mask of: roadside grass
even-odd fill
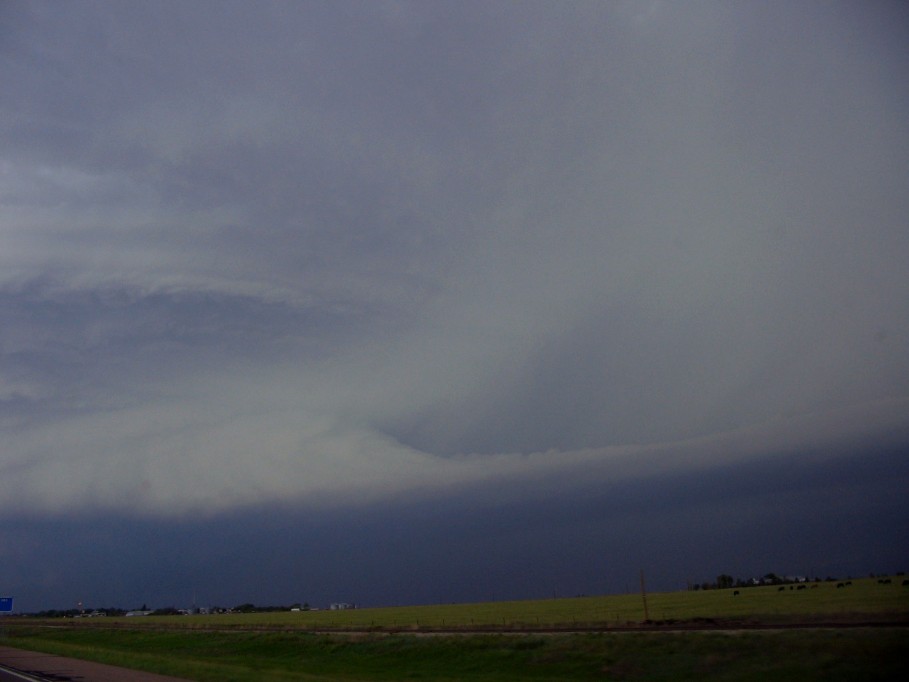
[[[904,628],[874,628],[851,630],[762,631],[730,634],[701,632],[576,634],[504,636],[498,635],[426,636],[412,634],[324,635],[302,632],[211,632],[109,631],[78,629],[33,629],[15,627],[3,640],[4,644],[146,670],[204,682],[281,682],[323,680],[433,680],[437,681],[598,680],[656,681],[660,680],[742,682],[762,680],[799,681],[903,680],[909,669],[905,653],[909,648],[909,632]]]

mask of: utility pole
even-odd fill
[[[649,621],[649,615],[646,592],[644,576],[643,568],[640,573],[640,581],[642,598],[644,611],[645,621]]]

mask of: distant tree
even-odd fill
[[[180,611],[176,608],[171,606],[157,609],[153,611],[149,614],[155,616],[170,615],[180,615]]]
[[[725,574],[720,574],[716,579],[717,588],[720,589],[731,588],[734,584],[734,580],[732,576]]]

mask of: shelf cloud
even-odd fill
[[[802,457],[830,462],[870,449],[905,449],[909,427],[909,108],[906,12],[894,4],[579,2],[554,7],[548,3],[77,3],[11,2],[0,12],[0,310],[0,515],[128,514],[145,519],[210,518],[279,503],[335,509],[480,490],[545,491],[567,498],[595,482],[606,484]]]

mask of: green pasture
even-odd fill
[[[75,623],[88,627],[128,623],[129,627],[154,626],[178,626],[182,628],[266,628],[323,630],[340,629],[442,629],[501,628],[532,629],[619,626],[645,621],[642,594],[629,594],[561,599],[338,610],[108,619],[79,619]],[[903,587],[899,578],[890,584],[879,584],[876,579],[854,579],[849,587],[837,588],[835,582],[808,583],[804,590],[763,586],[734,589],[656,593],[647,594],[648,615],[651,621],[682,621],[694,619],[728,619],[783,623],[791,621],[866,617],[877,621],[909,618],[909,586]]]
[[[647,594],[649,619],[657,622],[708,619],[737,623],[878,622],[874,628],[640,632],[633,629],[645,619],[641,594],[528,601],[322,611],[163,617],[47,619],[7,618],[2,625],[0,644],[86,659],[204,682],[269,682],[331,680],[477,680],[616,680],[639,681],[712,679],[722,681],[903,680],[909,670],[909,589],[898,580],[885,586],[872,579],[860,579],[841,589],[831,582],[801,590],[768,586],[706,591]],[[570,634],[559,629],[606,626],[626,629]],[[512,634],[471,632],[471,628],[510,629]],[[433,630],[455,631],[462,634],[433,634]]]

